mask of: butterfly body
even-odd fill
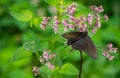
[[[83,33],[84,32],[69,32],[62,35],[62,36],[68,40],[67,43],[67,45],[71,45],[73,48],[74,49],[78,50],[83,51],[85,52],[93,58],[96,59],[98,56],[96,49],[94,45],[94,44],[91,39],[87,34],[87,32]]]

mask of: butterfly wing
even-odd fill
[[[89,36],[88,36],[81,38],[81,39],[73,44],[72,47],[78,50],[83,50],[84,51],[93,58],[96,59],[98,56],[96,49],[94,44]]]
[[[87,34],[88,33],[78,32],[69,32],[62,35],[62,36],[67,39],[75,39],[79,37],[81,37]]]
[[[83,37],[87,35],[87,33],[79,32],[69,32],[62,35],[62,36],[68,40],[67,44],[70,45],[81,39]]]

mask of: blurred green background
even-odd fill
[[[10,63],[8,62],[10,61],[12,57],[18,57],[18,53],[17,56],[15,53],[18,48],[22,46],[24,42],[30,42],[28,41],[43,39],[47,41],[48,43],[49,48],[58,55],[60,56],[57,60],[60,62],[57,64],[61,65],[67,62],[74,64],[76,67],[79,66],[79,62],[80,58],[78,50],[69,54],[69,53],[65,51],[69,51],[70,50],[66,49],[63,48],[65,39],[61,38],[59,40],[60,35],[58,36],[53,35],[48,33],[53,33],[53,31],[52,30],[44,31],[39,28],[39,24],[41,20],[42,16],[52,16],[63,10],[58,9],[61,6],[55,4],[54,2],[58,1],[62,1],[66,3],[62,5],[67,5],[67,3],[73,2],[73,1],[83,5],[83,6],[88,8],[90,4],[91,5],[102,5],[104,8],[104,13],[108,14],[109,18],[109,22],[102,22],[102,27],[92,38],[96,46],[102,46],[104,47],[109,42],[113,43],[115,47],[118,47],[118,50],[116,54],[112,54],[116,57],[113,61],[107,61],[101,54],[101,52],[99,52],[99,58],[96,60],[94,60],[90,57],[84,53],[84,61],[83,65],[82,78],[120,78],[120,50],[119,52],[120,44],[120,0],[0,0],[0,78],[34,78],[32,71],[32,66],[37,65],[39,61],[38,61],[36,56],[33,53],[31,57],[30,55],[32,54],[26,54],[24,55],[25,59],[20,60],[16,58],[19,61],[17,61]],[[31,11],[34,15],[34,19],[31,20],[33,21],[22,22],[15,19],[9,13],[13,10],[17,11],[20,10],[24,10],[22,9],[27,9]],[[60,78],[76,78],[74,77],[70,77],[64,76]],[[64,59],[63,58],[67,55],[68,55],[68,57]],[[56,11],[54,7],[58,8],[57,9]],[[84,9],[82,13],[86,12],[84,11]],[[45,45],[42,46],[46,47]],[[23,50],[18,50],[21,51]]]

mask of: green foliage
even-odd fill
[[[43,51],[45,50],[43,49],[48,49],[48,42],[41,40],[43,41],[35,41],[27,42],[23,44],[23,48],[28,51],[30,51],[34,53],[34,52]]]
[[[24,59],[25,58],[32,56],[31,55],[31,53],[27,51],[22,47],[21,47],[17,49],[10,61],[10,63],[13,62]]]
[[[51,75],[53,74],[54,70],[49,69],[48,66],[45,65],[40,67],[40,72],[43,73]]]
[[[12,16],[17,20],[24,22],[27,22],[33,19],[33,15],[32,11],[25,9],[27,10],[14,11],[12,11],[10,12],[11,16]]]
[[[78,75],[79,74],[79,70],[71,64],[69,63],[67,63],[63,65],[60,72],[63,74],[70,75]]]

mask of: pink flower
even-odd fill
[[[112,42],[111,44],[110,42],[107,46],[108,48],[112,48],[113,46]]]
[[[118,48],[113,48],[113,52],[116,53]]]
[[[53,27],[55,34],[57,33],[58,29],[59,19],[58,21],[57,16],[55,16],[54,19],[54,26]]]
[[[66,10],[66,12],[67,12],[71,15],[73,15],[76,10],[76,7],[79,6],[75,3],[74,2],[71,6],[70,4]]]
[[[104,10],[101,4],[99,7],[95,6],[91,5],[93,6],[90,6],[90,9],[96,12],[103,12]]]
[[[97,30],[97,27],[94,27],[92,30],[93,33],[95,34]]]
[[[62,20],[62,24],[66,27],[70,25],[68,25],[68,20]]]
[[[64,31],[67,31],[68,29],[67,25],[64,29]]]
[[[69,26],[68,21],[69,20],[62,20],[62,24],[65,26],[64,31],[67,31]]]
[[[95,14],[95,19],[98,21],[100,21],[100,17],[99,14]]]
[[[113,57],[110,53],[114,52],[114,54],[117,50],[117,48],[113,48],[113,44],[111,43],[110,42],[107,46],[108,49],[104,51],[103,51],[102,55],[109,59],[109,60],[113,60],[114,59],[114,55]]]
[[[114,56],[110,56],[108,57],[109,61],[110,61],[114,59]]]
[[[55,67],[54,65],[49,62],[48,61],[45,65],[49,67],[49,68],[53,70]]]
[[[110,56],[109,52],[105,51],[101,54],[107,58]]]
[[[95,25],[98,29],[99,27],[100,29],[101,25],[100,21],[96,21]]]
[[[91,7],[90,5],[90,9],[94,11],[96,7],[97,6],[92,5]]]
[[[37,76],[41,73],[39,71],[40,69],[40,68],[36,66],[34,66],[33,69],[34,75]]]
[[[83,17],[78,18],[82,21],[85,22],[86,20],[86,18],[82,16]]]
[[[101,4],[100,6],[99,6],[97,11],[99,12],[103,12],[104,10]]]
[[[39,61],[43,64],[44,64],[45,60],[43,57],[40,57]]]
[[[68,24],[71,30],[74,30],[75,26],[72,24]]]
[[[92,24],[93,17],[92,14],[89,14],[87,17],[87,21],[91,26]]]
[[[69,14],[70,21],[73,22],[77,22],[78,20],[78,19],[70,15]]]
[[[103,18],[106,20],[104,21],[108,21],[108,16],[105,14]]]
[[[49,54],[49,59],[51,59],[57,56],[54,54]]]
[[[49,59],[49,55],[47,54],[51,51],[50,50],[46,51],[48,50],[44,50],[43,54],[43,58],[47,61]]]
[[[45,29],[47,24],[50,19],[50,17],[43,17],[43,21],[41,22],[40,26],[44,31]]]
[[[87,27],[88,26],[84,23],[82,23],[80,28],[77,30],[80,32],[85,32]]]

